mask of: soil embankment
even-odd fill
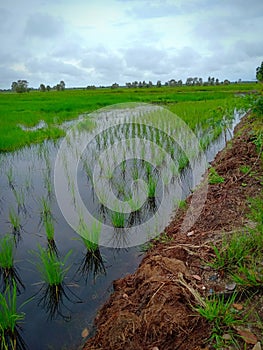
[[[224,178],[224,182],[208,186],[207,199],[199,218],[189,232],[185,234],[180,234],[180,225],[183,220],[185,211],[181,210],[167,228],[163,239],[158,242],[154,242],[151,248],[146,254],[136,272],[114,282],[114,292],[106,303],[100,310],[96,318],[97,333],[85,344],[84,349],[89,350],[109,349],[119,350],[138,349],[147,350],[204,349],[207,345],[205,341],[209,335],[210,325],[201,317],[194,312],[192,306],[196,304],[196,294],[206,297],[210,293],[225,293],[227,281],[224,275],[214,278],[215,272],[203,262],[212,256],[211,242],[215,242],[225,232],[230,232],[246,224],[248,211],[247,198],[256,196],[262,188],[260,183],[259,176],[245,176],[239,168],[245,165],[252,168],[254,174],[262,174],[262,170],[252,137],[251,130],[253,121],[250,116],[246,116],[236,128],[234,138],[223,151],[219,152],[212,164],[218,174]],[[195,191],[202,191],[202,186]],[[192,200],[189,196],[187,204]]]

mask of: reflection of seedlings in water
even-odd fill
[[[82,217],[80,217],[80,223],[78,228],[78,232],[80,233],[83,243],[86,249],[86,253],[84,258],[83,258],[78,270],[83,276],[86,282],[90,273],[93,275],[93,280],[95,281],[96,276],[100,274],[106,274],[106,272],[102,256],[101,256],[99,248],[99,244],[98,244],[101,231],[101,223],[93,222],[90,228],[87,226]]]
[[[13,171],[12,167],[10,167],[6,174],[7,176],[9,187],[13,190],[15,189],[14,184],[14,180]]]
[[[3,285],[3,290],[5,290],[8,286],[12,286],[13,282],[20,286],[21,286],[23,290],[25,288],[18,274],[14,265],[14,241],[12,236],[7,234],[8,235],[6,235],[0,239],[0,269],[1,285]],[[19,289],[18,290],[20,293]]]
[[[41,296],[38,303],[49,314],[49,318],[52,319],[57,316],[62,316],[63,318],[67,318],[62,313],[61,309],[64,305],[63,300],[64,297],[70,301],[66,293],[66,287],[64,283],[64,279],[66,274],[70,267],[66,267],[66,263],[72,251],[69,251],[63,260],[59,260],[58,256],[54,252],[50,250],[46,250],[39,245],[39,251],[35,253],[39,260],[37,267],[45,284],[41,289]]]
[[[20,191],[15,189],[14,187],[13,192],[13,193],[15,197],[18,208],[18,214],[21,211],[25,213],[26,213],[25,200],[24,193],[22,189],[20,189]]]
[[[0,294],[0,333],[1,349],[6,350],[10,349],[15,350],[23,350],[27,349],[27,347],[19,332],[19,323],[24,320],[25,316],[24,313],[19,313],[17,310],[17,303],[16,286],[13,282],[13,289],[9,286],[6,290],[4,294]]]
[[[49,172],[45,172],[44,175],[44,186],[47,191],[48,197],[51,198],[52,196],[52,186],[50,178],[50,174]]]
[[[15,237],[16,238],[20,238],[20,237],[22,226],[21,224],[19,215],[17,214],[13,208],[12,207],[9,211],[9,222],[11,226],[12,232],[12,233]]]
[[[156,211],[157,207],[157,202],[155,196],[153,197],[149,197],[147,201],[148,207],[150,211],[151,213],[152,211],[152,213]]]
[[[90,166],[89,165],[87,160],[83,161],[83,169],[87,177],[88,181],[92,181],[91,182],[93,181],[92,170]]]
[[[132,179],[135,181],[139,179],[139,169],[138,167],[137,160],[134,160],[135,163],[134,164],[131,171]]]
[[[58,252],[54,238],[54,228],[53,219],[51,215],[49,214],[43,217],[45,231],[46,233],[48,244],[48,246],[49,250],[53,251],[57,256],[58,254]]]
[[[129,216],[128,221],[128,227],[131,227],[137,225],[135,224],[140,224],[142,221],[142,214],[140,210],[134,210],[136,211],[132,211]]]

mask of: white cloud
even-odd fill
[[[73,2],[69,0],[10,0],[0,5],[0,39],[1,43],[0,64],[0,88],[8,88],[14,79],[27,79],[31,86],[37,87],[41,82],[53,84],[63,79],[67,86],[108,85],[116,81],[121,84],[133,80],[159,80],[166,81],[172,78],[185,80],[189,76],[199,76],[206,78],[211,74],[221,79],[227,78],[231,80],[244,79],[254,79],[256,67],[263,61],[262,42],[263,4],[262,0],[255,0],[248,2],[241,0],[230,1],[226,0],[215,1],[201,0],[101,0],[91,1],[77,0]]]

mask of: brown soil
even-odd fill
[[[254,197],[262,189],[259,178],[262,174],[262,170],[255,147],[251,138],[251,117],[246,116],[235,130],[235,137],[224,150],[217,155],[212,165],[220,175],[224,177],[224,183],[209,185],[207,199],[200,216],[188,233],[184,234],[180,233],[180,226],[183,220],[185,211],[179,212],[166,229],[166,243],[153,243],[153,247],[148,251],[136,272],[114,282],[114,292],[108,301],[100,310],[96,318],[97,333],[85,343],[84,350],[109,350],[138,349],[147,350],[204,349],[209,347],[206,341],[210,331],[210,325],[193,311],[192,305],[196,305],[196,292],[202,296],[207,296],[211,292],[221,292],[226,293],[226,277],[218,274],[204,264],[204,260],[210,259],[212,255],[211,243],[219,239],[223,232],[230,232],[239,227],[244,226],[247,222],[246,215],[248,211],[247,202],[247,197]],[[239,170],[242,165],[252,166],[255,176],[245,175]],[[202,186],[194,193],[202,192]],[[191,195],[187,200],[188,205],[191,201]]]

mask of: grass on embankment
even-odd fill
[[[14,93],[0,93],[0,151],[11,151],[30,144],[40,142],[46,139],[54,139],[64,135],[64,131],[56,127],[65,121],[75,119],[82,113],[91,112],[103,107],[119,103],[134,102],[141,102],[165,105],[193,127],[197,124],[209,124],[209,118],[216,118],[213,113],[207,117],[208,111],[215,110],[219,107],[226,106],[227,100],[232,104],[234,95],[237,93],[250,91],[259,88],[259,84],[234,84],[226,86],[224,85],[204,87],[172,87],[131,89],[123,88],[117,89],[73,90],[42,92],[33,91],[29,93],[18,94]],[[45,121],[49,127],[40,130],[30,131],[23,131],[18,124],[28,127],[36,126],[41,120]]]
[[[262,335],[263,327],[263,323],[261,318],[263,301],[262,291],[263,283],[263,267],[262,263],[263,245],[263,190],[261,194],[253,198],[248,199],[250,210],[248,217],[249,221],[249,225],[231,234],[226,234],[219,243],[213,246],[214,254],[214,258],[207,263],[222,276],[233,281],[236,285],[236,291],[228,298],[222,296],[214,295],[201,302],[195,309],[202,316],[212,325],[209,341],[216,349],[230,348],[241,349],[240,340],[245,340],[244,349],[248,349],[247,344],[256,344],[260,339],[262,345],[262,337],[257,338],[251,329],[257,329]],[[261,97],[252,108],[253,114],[253,129],[251,132],[251,138],[257,149],[258,155],[257,161],[263,163],[263,97]],[[263,187],[263,176],[259,177],[253,171],[252,167],[242,167],[243,176],[255,176]],[[240,302],[240,295],[242,298],[242,305]]]

